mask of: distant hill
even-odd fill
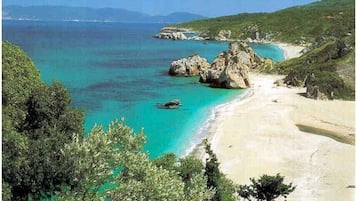
[[[190,13],[181,12],[177,13],[173,13],[169,15],[165,16],[154,16],[139,12],[131,11],[125,9],[111,8],[99,8],[99,9],[84,7],[53,6],[7,6],[2,9],[2,16],[5,20],[9,19],[14,20],[31,20],[54,21],[89,21],[112,22],[141,23],[178,23],[195,20],[202,19],[206,17]]]
[[[190,28],[207,33],[212,38],[218,34],[220,30],[231,30],[232,34],[232,38],[245,39],[249,37],[255,39],[257,32],[260,33],[260,37],[287,42],[298,42],[304,40],[308,42],[312,42],[318,36],[335,34],[341,36],[354,30],[354,12],[355,4],[354,0],[323,0],[301,6],[297,6],[270,13],[244,13],[230,16],[226,16],[209,19],[204,19],[181,24],[171,25],[175,27]]]

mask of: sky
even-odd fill
[[[175,12],[188,12],[201,15],[208,17],[215,17],[219,16],[230,15],[247,12],[270,12],[297,5],[301,5],[316,1],[317,0],[3,0],[2,2],[3,6],[12,5],[20,5],[24,6],[39,5],[57,5],[76,6],[98,8],[110,7],[113,8],[122,8],[133,11],[137,11],[152,15],[166,15]]]

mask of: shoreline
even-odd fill
[[[203,141],[207,139],[210,143],[214,135],[211,130],[215,128],[214,124],[216,117],[222,115],[221,109],[228,105],[233,106],[238,103],[244,101],[254,95],[254,89],[253,88],[249,89],[248,88],[246,93],[226,103],[219,105],[212,109],[212,113],[213,117],[208,119],[201,128],[199,132],[195,135],[201,142],[197,144],[197,143],[187,149],[184,156],[193,156],[203,161],[205,157],[205,149]],[[302,55],[301,51],[306,47],[293,45],[287,43],[277,42],[265,43],[277,46],[283,50],[285,60],[298,57]]]
[[[215,111],[215,118],[207,128],[207,139],[217,156],[222,172],[237,184],[248,184],[251,177],[257,178],[263,174],[273,175],[279,173],[286,178],[286,182],[292,182],[298,188],[289,196],[289,200],[299,201],[308,199],[313,200],[354,200],[354,188],[348,188],[355,185],[355,146],[335,141],[331,138],[299,130],[298,125],[319,129],[324,129],[345,137],[351,137],[354,142],[355,128],[354,101],[323,101],[309,99],[298,95],[306,91],[302,88],[277,87],[273,83],[284,76],[250,73],[253,86],[251,90],[251,95],[242,99],[228,103],[221,108]],[[279,43],[273,43],[284,50],[284,55],[286,59],[300,56],[301,47]],[[204,144],[200,143],[190,154],[204,161],[205,157]]]
[[[269,44],[278,46],[279,48],[283,50],[284,54],[285,61],[286,60],[298,57],[302,55],[301,51],[306,47],[301,46],[293,45],[287,43],[277,42],[273,42]]]
[[[246,91],[234,99],[222,104],[215,106],[212,110],[211,114],[211,118],[209,118],[205,121],[204,126],[200,128],[200,130],[196,135],[199,141],[199,143],[195,143],[190,147],[185,151],[187,152],[183,155],[186,156],[192,156],[199,159],[203,161],[205,157],[205,148],[204,141],[206,140],[210,143],[215,134],[213,132],[216,128],[215,122],[218,117],[226,114],[229,113],[229,109],[233,106],[239,103],[248,99],[254,95],[254,90],[252,89],[246,89]]]
[[[346,187],[355,185],[354,161],[355,155],[353,145],[338,142],[330,138],[300,131],[296,125],[301,124],[337,132],[346,135],[354,132],[354,101],[321,101],[308,99],[299,95],[305,89],[297,88],[276,87],[273,83],[279,76],[274,75],[254,74],[252,78],[255,94],[248,99],[239,103],[233,107],[234,111],[227,116],[222,116],[216,120],[216,128],[211,142],[212,150],[216,153],[222,172],[238,184],[249,184],[249,178],[256,178],[264,174],[274,175],[279,173],[286,178],[286,182],[291,182],[298,187],[289,197],[289,200],[329,200],[353,200],[354,190]]]

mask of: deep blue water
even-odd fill
[[[33,60],[41,72],[41,78],[50,85],[55,79],[61,82],[70,90],[74,106],[86,110],[86,120],[85,127],[88,132],[96,122],[106,127],[113,119],[124,117],[126,124],[138,131],[143,127],[147,138],[146,150],[150,151],[151,158],[167,152],[173,152],[180,155],[194,143],[200,128],[205,123],[213,108],[235,98],[244,92],[243,90],[235,90],[213,89],[198,83],[198,78],[180,78],[168,76],[167,72],[172,61],[197,53],[211,61],[219,53],[229,48],[227,43],[210,42],[206,44],[201,41],[179,41],[161,40],[151,37],[166,25],[162,24],[133,24],[111,23],[70,22],[3,21],[3,40],[7,40],[22,47]],[[283,60],[283,51],[275,46],[254,44],[253,49],[260,55],[278,60]],[[180,99],[183,105],[180,109],[174,110],[158,109],[155,105],[172,99]]]

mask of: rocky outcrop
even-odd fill
[[[211,87],[228,88],[249,88],[251,84],[249,79],[248,72],[251,69],[256,69],[264,60],[254,53],[254,51],[245,43],[240,43],[234,42],[229,45],[229,49],[227,51],[223,52],[217,56],[209,68],[205,70],[200,73],[200,82],[209,83]]]
[[[163,39],[180,40],[186,40],[188,39],[184,33],[182,32],[160,32],[160,33],[155,35],[156,38]]]
[[[210,39],[209,35],[205,32],[200,32],[189,30],[191,29],[172,27],[163,27],[158,34],[154,35],[155,38],[162,39],[181,40],[210,40]]]
[[[197,76],[199,75],[201,71],[205,71],[209,68],[209,64],[205,58],[203,58],[198,55],[194,55],[186,58],[185,58],[175,61],[172,62],[170,67],[169,74],[175,76]]]
[[[306,97],[318,100],[327,100],[328,98],[325,94],[321,92],[319,86],[307,85],[306,88]]]
[[[187,29],[172,27],[165,27],[161,29],[160,33],[157,34],[153,37],[157,38],[162,39],[181,40],[186,40],[189,38],[184,34],[190,31]]]
[[[264,43],[272,41],[275,35],[278,35],[278,33],[270,33],[262,32],[257,24],[252,24],[243,30],[243,34],[241,34],[240,38],[242,38],[246,37],[247,38],[243,41],[250,43]]]
[[[215,40],[220,41],[228,41],[230,40],[232,35],[231,30],[220,30],[217,36],[215,36]]]

